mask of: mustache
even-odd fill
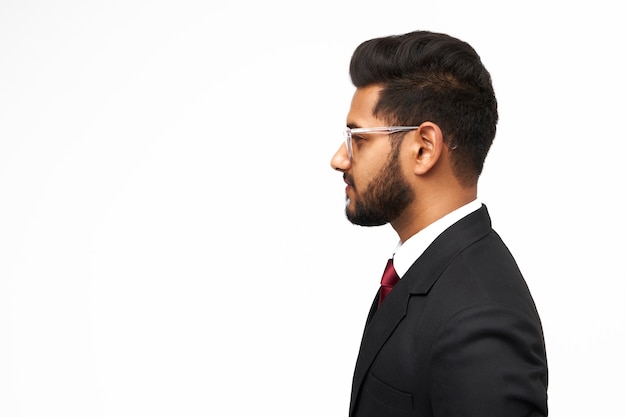
[[[343,176],[344,182],[349,185],[353,187],[354,187],[354,184],[352,176],[346,173],[344,173]]]

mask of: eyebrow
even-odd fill
[[[348,123],[346,127],[350,129],[359,128],[359,125],[355,123]]]

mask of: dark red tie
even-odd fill
[[[399,278],[394,268],[393,263],[393,259],[389,259],[382,277],[378,304],[379,308],[383,300],[386,297],[393,287],[399,280]]]

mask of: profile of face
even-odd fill
[[[405,178],[401,166],[400,155],[401,147],[399,143],[393,145],[388,133],[377,133],[352,135],[352,160],[348,154],[347,146],[343,143],[331,160],[331,165],[334,169],[342,172],[346,185],[346,215],[349,221],[357,225],[368,226],[378,226],[391,222],[397,218],[415,198],[414,192]],[[369,86],[357,89],[353,97],[347,120],[347,127],[377,127],[386,125],[385,121],[374,116],[373,111],[378,99],[380,86]]]

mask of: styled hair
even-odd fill
[[[418,125],[426,121],[436,123],[442,131],[445,143],[454,151],[450,152],[454,173],[460,183],[467,186],[476,182],[482,171],[487,154],[495,137],[498,118],[497,103],[490,75],[476,51],[467,43],[446,34],[423,31],[416,31],[410,33],[372,39],[364,42],[355,49],[350,64],[350,77],[355,87],[360,88],[376,84],[383,86],[373,115],[383,118],[393,125]]]

